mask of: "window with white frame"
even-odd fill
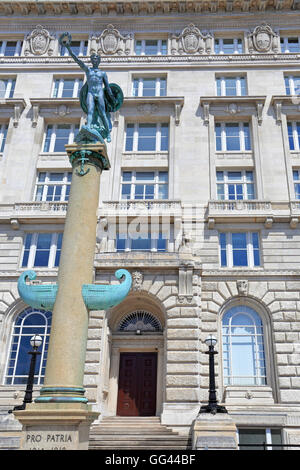
[[[87,56],[88,50],[88,40],[76,40],[72,41],[72,49],[73,53],[77,56]],[[63,56],[69,56],[69,52],[67,48],[64,46],[60,46],[60,55]]]
[[[122,171],[121,194],[121,199],[168,199],[168,171],[159,171]]]
[[[282,441],[281,430],[277,428],[238,428],[238,432],[239,450],[283,450],[282,446]]]
[[[167,53],[167,40],[165,39],[137,39],[135,42],[135,54],[138,55],[166,55]]]
[[[288,134],[289,144],[290,150],[295,150],[299,151],[300,149],[300,122],[288,122],[287,124],[288,130]]]
[[[241,122],[233,123],[222,122],[220,123],[215,123],[216,149],[218,151],[250,151],[251,147],[250,128],[249,123],[245,123]]]
[[[12,98],[14,93],[15,86],[16,80],[14,79],[1,79],[0,77],[0,98]]]
[[[34,196],[34,201],[68,201],[69,197],[72,176],[72,172],[39,172],[37,176],[36,186]]]
[[[22,47],[22,41],[20,40],[15,41],[3,40],[4,41],[0,41],[0,56],[20,56]]]
[[[237,385],[244,386],[251,385],[255,386],[260,385],[264,385],[267,383],[265,359],[264,336],[264,330],[262,320],[255,310],[245,305],[239,305],[231,308],[224,315],[222,321],[222,333],[223,371],[224,385]]]
[[[285,76],[285,80],[286,94],[289,95],[300,95],[300,76]]]
[[[128,232],[118,232],[116,242],[116,252],[137,251],[144,251],[163,252],[167,251],[168,243],[170,240],[170,234],[165,232],[160,228],[155,232],[150,229],[147,222],[145,222],[145,227],[141,227],[139,232],[134,230],[130,230],[130,226],[128,229]]]
[[[295,198],[298,200],[300,200],[300,169],[294,169],[293,172],[294,189],[295,193]]]
[[[246,84],[246,78],[241,76],[235,77],[217,77],[216,82],[217,96],[243,96],[247,95]]]
[[[76,134],[79,130],[79,125],[71,124],[51,124],[47,126],[45,135],[44,139],[43,152],[65,152],[65,145],[73,142]]]
[[[57,267],[59,264],[62,241],[63,233],[27,233],[25,239],[22,260],[21,266],[29,268],[36,267],[46,267],[50,268]]]
[[[214,50],[215,54],[240,54],[244,52],[243,46],[243,42],[241,38],[216,38],[214,42]]]
[[[136,97],[164,96],[166,96],[166,78],[160,77],[152,77],[154,78],[146,77],[148,78],[142,77],[134,78],[133,81],[132,95]]]
[[[126,127],[125,151],[168,151],[169,139],[169,127],[168,123],[128,123]]]
[[[61,78],[55,80],[53,85],[52,96],[54,98],[77,98],[79,95],[80,90],[83,84],[83,79],[71,79]]]
[[[11,340],[10,349],[5,375],[5,384],[14,385],[26,384],[28,379],[28,374],[30,363],[30,356],[27,351],[31,350],[30,340],[35,333],[42,338],[42,344],[39,349],[40,355],[37,355],[36,362],[36,366],[34,378],[34,384],[38,385],[43,384],[46,364],[52,317],[52,311],[37,310],[29,307],[18,315],[14,323],[13,332]]]
[[[296,53],[300,52],[300,44],[299,37],[283,37],[280,39],[281,47],[281,52],[286,53]]]
[[[2,153],[4,151],[6,140],[8,128],[8,124],[0,124],[0,153]]]
[[[247,170],[234,171],[228,170],[216,171],[217,191],[217,198],[220,200],[249,200],[255,198],[254,184],[254,180],[253,171]]]
[[[253,267],[260,266],[260,253],[259,234],[256,232],[223,232],[219,234],[220,262],[221,267]]]

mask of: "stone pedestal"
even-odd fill
[[[237,435],[237,428],[231,417],[226,413],[218,413],[214,414],[210,413],[200,413],[194,422],[193,431],[193,449],[198,450],[238,450]]]
[[[82,403],[67,403],[63,404],[59,403],[36,403],[27,405],[25,410],[13,412],[23,426],[20,444],[20,450],[87,450],[89,442],[89,431],[91,423],[98,417],[98,414],[91,411],[90,407]]]

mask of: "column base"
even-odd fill
[[[237,435],[237,429],[235,424],[232,419],[227,413],[222,412],[217,414],[207,413],[200,413],[194,422],[193,431],[193,449],[198,450],[238,450]]]
[[[21,434],[20,446],[20,450],[88,450],[89,442],[89,433],[90,427],[93,421],[98,418],[99,413],[92,411],[90,406],[83,403],[32,403],[27,405],[25,410],[19,411],[14,411],[15,416],[23,426]]]

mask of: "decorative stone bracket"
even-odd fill
[[[19,121],[22,113],[26,106],[25,100],[16,98],[8,98],[10,99],[5,99],[1,100],[0,98],[0,104],[1,116],[4,117],[12,117],[13,126],[18,128]]]
[[[179,278],[178,301],[179,304],[188,304],[192,303],[193,299],[193,273],[194,267],[193,263],[187,263],[179,266]]]
[[[200,103],[203,108],[203,119],[205,124],[208,124],[210,120],[210,115],[213,114],[217,116],[229,114],[233,116],[238,115],[236,114],[247,115],[252,114],[255,109],[256,111],[257,119],[259,124],[261,124],[263,119],[263,112],[266,96],[238,96],[234,97],[223,96],[217,97],[200,97]]]

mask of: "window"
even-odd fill
[[[136,124],[127,124],[126,129],[125,151],[168,151],[169,127],[167,123],[150,123],[140,124],[134,123]]]
[[[43,341],[39,349],[40,355],[37,355],[34,383],[38,385],[43,383],[44,379],[48,348],[51,325],[52,313],[48,311],[40,310],[36,310],[28,308],[17,317],[15,322],[11,342],[9,359],[7,364],[5,378],[5,383],[13,385],[26,384],[27,382],[30,363],[30,356],[27,352],[33,349],[30,344],[30,340],[33,335],[37,334],[42,337]]]
[[[25,240],[21,267],[29,268],[34,267],[57,267],[59,263],[62,241],[63,233],[27,233]]]
[[[66,79],[60,78],[62,79],[55,79],[52,94],[53,99],[54,98],[75,98],[79,96],[79,93],[83,83],[83,79]]]
[[[216,171],[217,189],[217,198],[220,200],[249,200],[255,198],[254,189],[253,171],[243,170],[241,171]]]
[[[227,39],[217,39],[219,38],[215,39],[215,44],[214,48],[215,54],[239,54],[243,53],[243,44],[242,39],[237,38]]]
[[[288,134],[289,144],[290,150],[300,150],[300,122],[288,122],[287,124],[288,130]]]
[[[122,319],[118,327],[118,331],[128,332],[132,332],[136,333],[137,331],[148,332],[162,332],[162,327],[160,322],[157,317],[148,312],[138,310],[127,315]]]
[[[293,179],[294,183],[295,197],[296,199],[300,199],[300,169],[297,169],[293,170]]]
[[[79,132],[79,125],[69,124],[52,124],[47,126],[43,148],[43,152],[65,152],[65,145],[73,142],[75,133]]]
[[[283,450],[281,446],[282,442],[281,431],[280,429],[260,428],[257,429],[251,428],[247,429],[238,429],[239,445],[239,450]]]
[[[155,77],[157,78],[133,78],[133,86],[132,95],[136,97],[159,96],[166,96],[166,78]]]
[[[216,145],[216,151],[251,151],[251,144],[249,123],[227,123],[221,122],[223,123],[215,123]]]
[[[160,231],[156,236],[152,235],[152,237],[150,232],[147,233],[135,234],[136,236],[131,238],[131,237],[124,233],[117,233],[116,248],[118,252],[129,251],[157,251],[163,252],[167,251],[167,240]]]
[[[69,197],[70,190],[71,184],[72,172],[39,172],[37,178],[34,200],[37,201],[68,201]]]
[[[216,80],[217,96],[243,96],[247,95],[246,88],[246,81],[245,77],[217,77]]]
[[[0,79],[0,98],[12,98],[14,93],[15,85],[15,79]]]
[[[167,40],[159,39],[151,40],[153,39],[143,39],[141,40],[136,40],[135,45],[135,51],[136,55],[166,55],[167,53]]]
[[[252,385],[254,386],[266,384],[266,370],[265,361],[263,324],[261,318],[254,310],[247,306],[239,305],[230,309],[223,317],[222,323],[223,363],[224,385]]]
[[[74,40],[76,41],[72,41],[72,50],[76,56],[87,56],[88,48],[88,40]],[[60,55],[63,56],[69,56],[69,53],[66,47],[64,46],[60,46]]]
[[[259,236],[257,232],[244,232],[240,233],[234,232],[230,233],[228,232],[219,234],[220,252],[221,267],[238,267],[247,266],[249,267],[260,266],[260,259]]]
[[[22,41],[9,41],[3,40],[5,41],[0,41],[0,56],[20,56],[22,47]]]
[[[8,129],[8,125],[6,124],[0,124],[0,152],[1,154],[4,150],[7,134]]]
[[[168,171],[123,171],[122,175],[121,194],[121,199],[168,199]]]
[[[300,95],[300,77],[290,76],[286,76],[285,79],[286,94],[289,95]]]
[[[286,53],[296,53],[300,52],[300,48],[299,37],[284,37],[280,39],[281,47],[281,52]]]

